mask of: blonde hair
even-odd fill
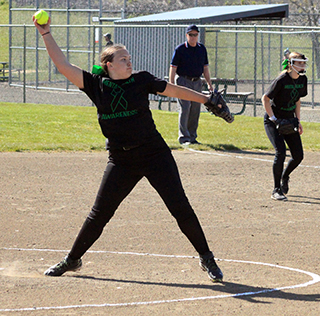
[[[108,74],[108,69],[107,64],[108,62],[112,62],[114,58],[114,56],[116,52],[127,48],[122,44],[114,44],[114,45],[106,47],[102,52],[100,56],[100,62],[102,67],[106,74]]]

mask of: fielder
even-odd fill
[[[97,108],[99,122],[103,135],[108,139],[107,148],[109,152],[109,158],[95,202],[80,231],[69,253],[62,261],[45,271],[46,276],[60,276],[68,271],[75,271],[81,268],[82,264],[81,258],[99,237],[105,226],[110,220],[120,204],[142,178],[146,177],[150,183],[158,192],[172,215],[176,220],[179,227],[199,254],[201,268],[208,273],[209,278],[213,281],[222,281],[223,275],[215,261],[197,217],[186,196],[182,186],[176,163],[169,148],[155,126],[149,106],[148,94],[152,93],[204,103],[209,106],[222,108],[220,105],[210,103],[208,96],[189,89],[171,84],[157,78],[148,72],[144,71],[133,73],[131,60],[131,56],[123,45],[115,45],[105,48],[101,55],[102,75],[89,73],[70,63],[59,48],[50,32],[50,19],[46,25],[39,25],[33,16],[34,24],[43,38],[47,51],[60,73],[87,94]]]
[[[307,78],[305,75],[308,59],[302,54],[293,51],[282,63],[284,71],[274,80],[268,90],[262,97],[262,103],[266,111],[264,118],[264,125],[266,133],[276,152],[273,165],[274,189],[270,198],[280,201],[287,201],[286,195],[289,190],[289,175],[296,169],[303,159],[303,149],[300,135],[304,132],[300,120],[300,113],[301,103],[300,98],[307,95]],[[286,156],[286,143],[290,149],[291,157],[286,168],[284,170],[284,163]]]

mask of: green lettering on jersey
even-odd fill
[[[104,120],[114,119],[122,117],[128,117],[133,116],[139,113],[138,112],[137,110],[133,110],[131,111],[123,111],[115,113],[109,114],[102,114],[101,119]]]
[[[284,88],[287,89],[300,89],[304,87],[304,85],[302,84],[298,84],[292,85],[294,84],[288,84],[290,85],[285,85]]]

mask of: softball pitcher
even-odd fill
[[[151,185],[156,189],[180,228],[198,253],[200,258],[199,262],[202,269],[207,272],[211,281],[222,281],[223,275],[215,261],[197,217],[186,196],[182,186],[176,163],[169,148],[155,126],[149,106],[148,94],[152,93],[205,103],[209,100],[207,96],[189,89],[171,84],[157,78],[148,72],[144,71],[133,73],[132,68],[131,57],[123,45],[114,45],[106,48],[102,53],[101,57],[102,75],[93,74],[83,70],[74,65],[70,64],[56,43],[50,31],[50,18],[46,25],[41,25],[33,18],[36,27],[42,36],[48,52],[59,72],[88,95],[97,108],[98,120],[103,134],[108,140],[109,158],[95,202],[76,239],[71,250],[63,260],[46,271],[45,276],[60,276],[66,272],[80,269],[82,262],[81,258],[99,237],[120,204],[142,178],[146,177]]]

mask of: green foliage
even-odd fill
[[[62,106],[34,104],[10,103],[0,103],[0,152],[21,151],[82,151],[105,150],[105,139],[101,133],[96,117],[96,109],[92,107]],[[262,118],[237,116],[232,124],[228,124],[223,120],[207,113],[201,113],[197,139],[203,144],[191,147],[200,150],[273,150],[264,130]],[[182,149],[177,140],[178,134],[178,112],[154,110],[153,115],[157,128],[172,149]],[[320,123],[303,123],[304,128],[303,143],[305,150],[319,151]]]

